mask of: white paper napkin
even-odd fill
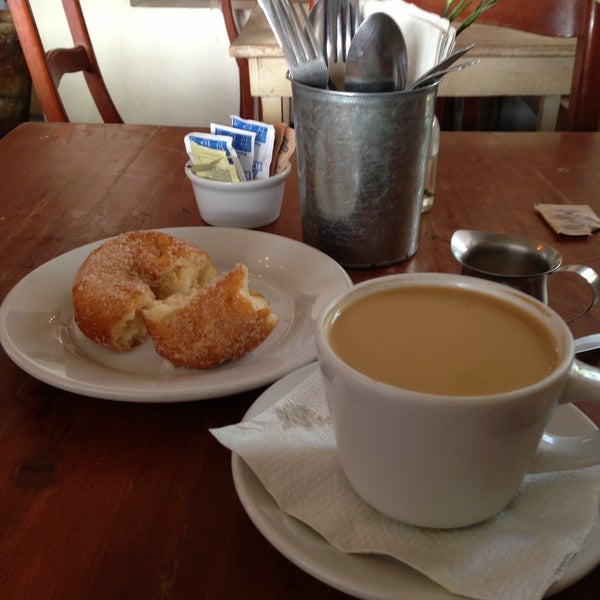
[[[408,67],[407,79],[410,83],[449,54],[453,50],[456,34],[456,30],[447,19],[418,7],[402,0],[370,0],[361,4],[361,11],[363,19],[375,12],[382,12],[387,14],[395,20],[402,32],[407,47]]]
[[[255,473],[283,511],[311,526],[336,548],[344,552],[385,554],[394,557],[419,571],[451,592],[475,598],[495,600],[512,599],[527,600],[541,598],[552,583],[560,578],[571,557],[578,551],[598,516],[600,485],[600,467],[527,477],[517,498],[497,516],[483,524],[459,530],[428,530],[405,525],[382,515],[365,503],[351,488],[337,462],[334,435],[318,369],[268,410],[251,420],[211,431],[222,444],[242,457]]]

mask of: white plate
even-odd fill
[[[232,458],[233,477],[237,493],[244,508],[252,521],[265,538],[286,557],[300,568],[326,584],[358,598],[376,600],[450,600],[457,597],[406,565],[389,557],[345,553],[336,549],[309,527],[280,510],[273,499],[252,471],[240,457],[234,454]],[[600,524],[597,523],[579,552],[570,563],[562,579],[549,589],[547,595],[555,593],[571,585],[591,571],[600,561]],[[249,409],[243,420],[252,419],[278,401],[318,367],[313,363],[291,373],[268,388]],[[595,425],[580,411],[572,405],[562,405],[557,411],[548,429],[556,434],[577,435],[596,430]]]
[[[20,367],[33,376],[58,388],[94,397],[136,402],[176,402],[203,399],[236,393],[270,383],[293,370],[315,359],[314,318],[329,298],[352,284],[348,275],[334,260],[314,248],[282,236],[251,230],[204,227],[168,228],[161,230],[204,248],[219,272],[231,269],[238,262],[246,263],[250,274],[250,288],[262,292],[281,321],[270,336],[256,350],[242,358],[209,371],[174,368],[158,357],[150,341],[128,353],[117,353],[94,344],[82,335],[74,324],[71,291],[73,277],[84,259],[101,241],[68,252],[40,266],[20,281],[6,297],[0,309],[0,340],[10,358]]]

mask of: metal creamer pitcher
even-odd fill
[[[547,277],[553,273],[564,272],[574,273],[584,279],[591,289],[592,295],[591,302],[578,314],[567,321],[571,322],[588,312],[595,304],[600,294],[600,276],[590,267],[583,265],[563,265],[561,254],[552,246],[528,237],[493,232],[466,230],[458,230],[453,235],[451,241],[451,250],[455,258],[461,265],[461,274],[483,278],[505,284],[524,292],[548,304]]]

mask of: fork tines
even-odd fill
[[[314,30],[301,0],[292,0],[298,7],[298,11],[294,7],[291,0],[259,0],[260,5],[283,52],[292,78],[311,86],[325,88],[328,81],[327,65],[319,46]]]

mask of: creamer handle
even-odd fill
[[[569,324],[584,315],[588,313],[591,308],[595,305],[600,295],[600,276],[590,267],[583,265],[572,264],[574,265],[563,265],[555,272],[569,272],[577,274],[587,282],[592,292],[592,298],[590,304],[581,312],[567,321]]]

